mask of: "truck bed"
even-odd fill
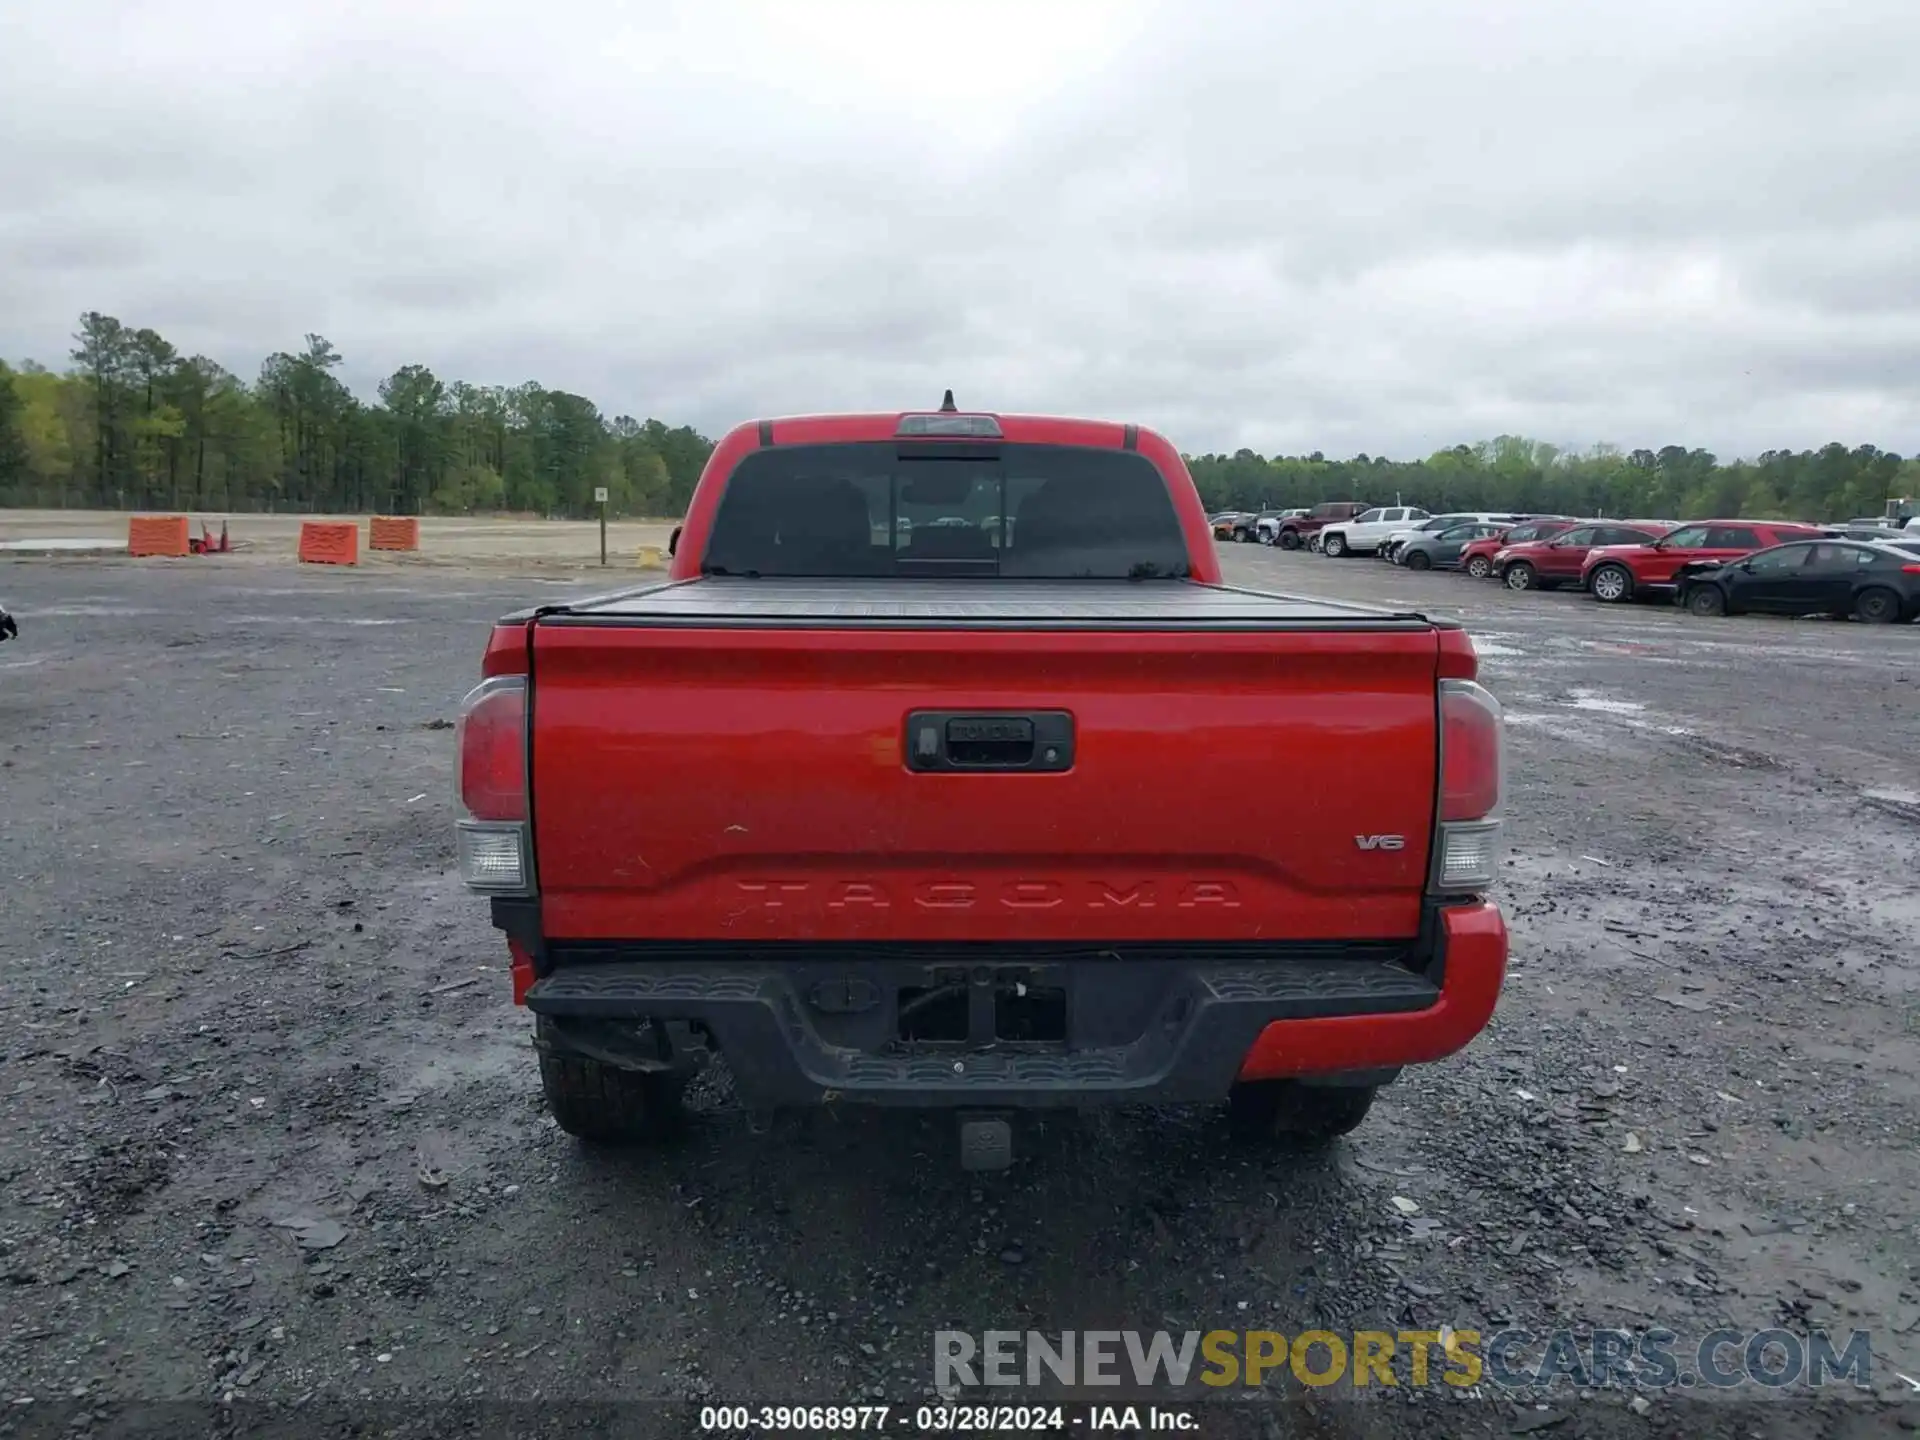
[[[509,622],[538,618],[543,625],[566,624],[717,628],[952,629],[1210,631],[1283,630],[1414,631],[1456,627],[1415,613],[1390,611],[1320,599],[1180,580],[1062,581],[747,578],[716,576],[649,586],[521,612]]]

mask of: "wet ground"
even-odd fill
[[[109,1400],[396,1402],[416,1422],[451,1401],[908,1402],[927,1396],[934,1330],[1667,1328],[1871,1332],[1870,1383],[1828,1390],[1829,1414],[1793,1398],[1703,1406],[1651,1391],[1644,1414],[1564,1385],[1541,1397],[1438,1385],[1375,1403],[1269,1376],[1291,1406],[1207,1410],[1201,1434],[1885,1434],[1919,1414],[1920,1288],[1920,628],[1680,616],[1306,555],[1227,547],[1235,580],[1460,614],[1480,641],[1487,682],[1508,706],[1513,972],[1494,1026],[1467,1051],[1387,1090],[1364,1129],[1322,1158],[1248,1155],[1208,1112],[1149,1112],[1052,1121],[1004,1176],[959,1174],[949,1125],[909,1117],[805,1116],[762,1132],[711,1085],[689,1141],[665,1154],[593,1156],[557,1133],[541,1110],[524,1017],[507,1005],[503,945],[452,876],[449,721],[493,615],[578,579],[405,567],[356,573],[195,562],[0,561],[0,593],[23,627],[0,651],[0,1097],[0,1409],[49,1433]],[[691,1410],[623,1412],[687,1434]]]

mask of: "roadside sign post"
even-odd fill
[[[599,513],[600,562],[603,567],[607,564],[607,507],[609,492],[607,487],[595,487],[594,497]]]

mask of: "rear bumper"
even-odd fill
[[[1507,932],[1501,911],[1488,901],[1439,909],[1436,962],[1440,981],[1434,1003],[1422,1009],[1395,1013],[1330,1015],[1298,1020],[1280,1019],[1266,1025],[1244,1055],[1236,1079],[1285,1078],[1403,1066],[1439,1060],[1464,1048],[1488,1023],[1496,1006],[1504,979],[1508,948]]]
[[[1377,1080],[1402,1066],[1442,1058],[1467,1044],[1493,1013],[1504,976],[1508,937],[1498,908],[1483,902],[1433,908],[1421,940],[1412,944],[1067,947],[1015,946],[734,947],[548,943],[529,948],[525,914],[496,902],[496,923],[515,933],[516,995],[564,1036],[569,1025],[642,1032],[653,1021],[692,1022],[724,1056],[743,1104],[772,1108],[842,1101],[894,1105],[987,1107],[1208,1102],[1223,1099],[1236,1080],[1292,1077]],[[960,1033],[906,1038],[901,1015],[917,998],[924,1017],[937,1005]],[[1059,1004],[1037,1018],[1033,1006]]]

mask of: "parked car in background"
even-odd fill
[[[1275,509],[1264,509],[1255,513],[1243,536],[1236,534],[1235,538],[1246,543],[1261,543],[1263,530],[1272,530],[1281,512]]]
[[[1819,538],[1819,527],[1800,523],[1735,520],[1712,520],[1688,523],[1653,541],[1598,548],[1587,556],[1582,576],[1582,584],[1600,601],[1619,604],[1645,595],[1670,593],[1681,565],[1698,560],[1734,560],[1763,549],[1798,539]]]
[[[1685,563],[1676,576],[1676,600],[1692,614],[1707,616],[1748,613],[1853,615],[1868,623],[1899,623],[1920,616],[1920,538],[1896,542],[1823,539],[1794,541],[1729,561],[1703,560]]]
[[[1271,546],[1277,543],[1281,526],[1290,520],[1297,521],[1307,519],[1311,513],[1308,507],[1298,507],[1264,514],[1256,521],[1256,538],[1260,543]]]
[[[1441,530],[1420,532],[1402,544],[1395,556],[1395,562],[1411,570],[1450,569],[1459,568],[1462,553],[1470,543],[1495,537],[1502,532],[1500,523],[1484,520],[1470,520]]]
[[[1411,523],[1429,518],[1429,512],[1417,507],[1393,506],[1370,509],[1352,519],[1327,525],[1321,532],[1321,552],[1330,557],[1339,558],[1352,554],[1370,554],[1379,548],[1395,530],[1407,528]]]
[[[1327,525],[1356,517],[1371,508],[1366,502],[1323,502],[1312,507],[1303,515],[1283,518],[1275,528],[1275,543],[1284,549],[1319,548],[1318,540]]]
[[[1225,511],[1210,517],[1209,521],[1213,536],[1217,540],[1235,539],[1235,531],[1251,525],[1254,518],[1249,512]]]
[[[1660,537],[1660,530],[1611,521],[1582,521],[1548,538],[1506,546],[1493,555],[1490,568],[1508,588],[1516,590],[1555,589],[1562,585],[1582,583],[1586,560],[1595,547],[1651,543]]]
[[[1914,539],[1913,532],[1880,523],[1849,522],[1844,525],[1821,527],[1821,533],[1829,538],[1869,541],[1876,540],[1904,541]]]
[[[1377,552],[1380,558],[1391,561],[1396,560],[1401,549],[1408,541],[1422,534],[1434,534],[1470,523],[1491,523],[1502,525],[1515,523],[1523,517],[1507,512],[1450,512],[1431,517],[1410,527],[1392,531]]]
[[[1470,542],[1461,553],[1459,567],[1473,578],[1483,579],[1493,575],[1493,557],[1503,548],[1546,539],[1572,528],[1580,522],[1573,518],[1553,517],[1527,520],[1498,530],[1493,535]]]

